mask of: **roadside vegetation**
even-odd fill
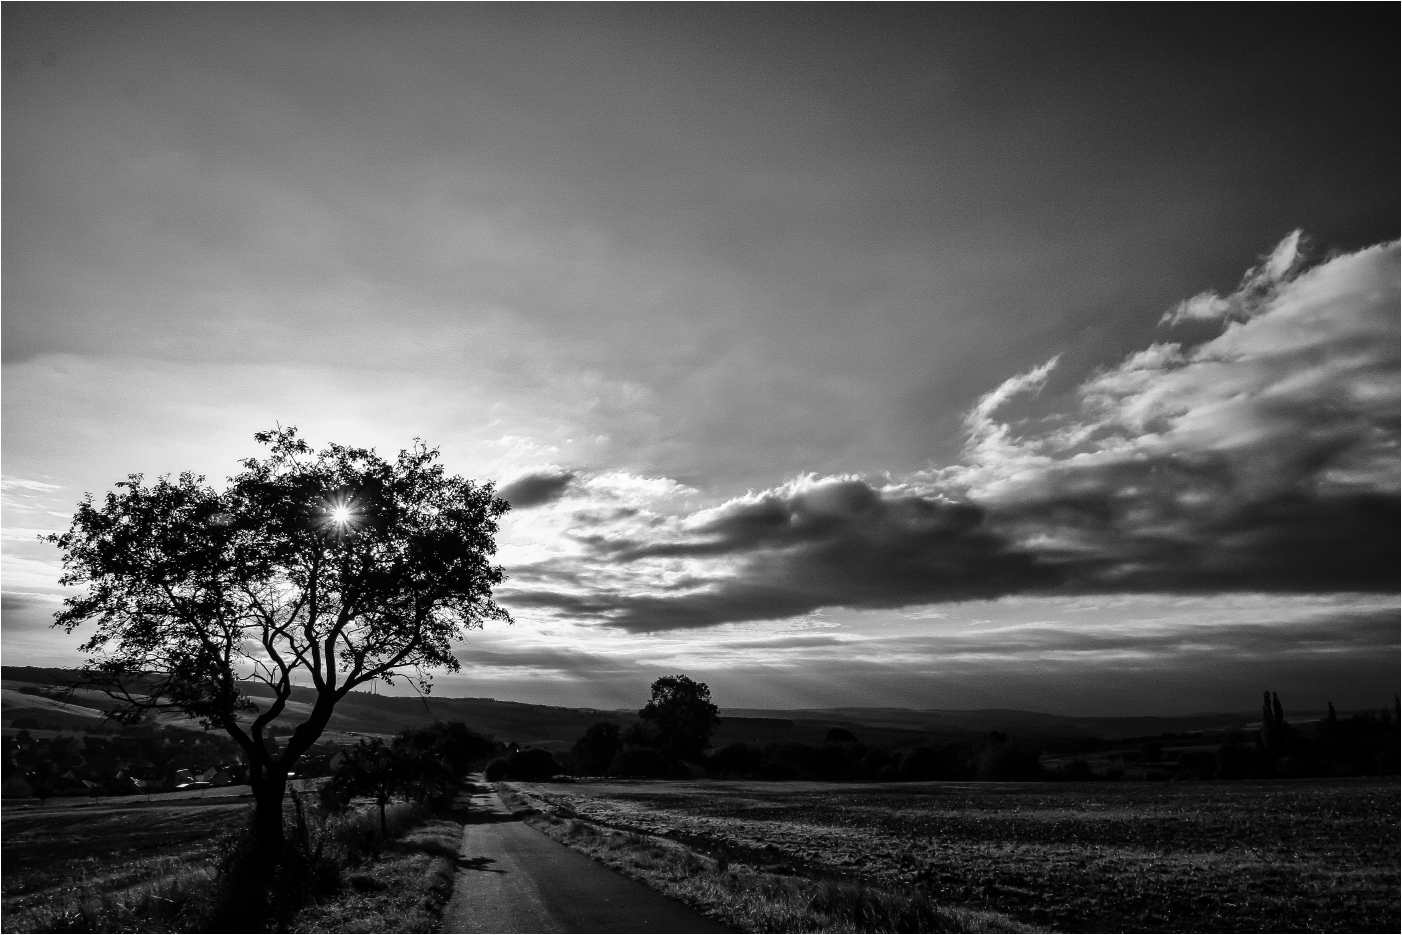
[[[462,824],[445,817],[418,820],[406,815],[407,828],[382,840],[377,859],[344,867],[341,885],[326,898],[313,901],[288,922],[287,932],[394,932],[425,933],[438,931],[445,906],[452,896],[456,858],[462,835]]]

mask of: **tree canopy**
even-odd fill
[[[717,705],[712,704],[710,690],[706,684],[695,682],[684,674],[659,678],[652,684],[650,701],[639,712],[639,718],[656,728],[659,746],[681,759],[696,761],[710,744],[710,737],[720,722]]]
[[[113,716],[132,720],[151,708],[175,708],[229,733],[245,753],[265,834],[281,837],[281,801],[287,774],[325,729],[336,703],[357,686],[406,674],[428,692],[432,669],[459,670],[452,643],[488,619],[510,620],[491,597],[504,572],[491,564],[498,519],[510,506],[493,495],[493,487],[446,474],[436,451],[419,441],[390,461],[367,449],[333,444],[316,453],[291,427],[255,434],[270,449],[266,458],[248,458],[223,491],[188,473],[147,484],[142,475],[131,475],[99,502],[89,495],[79,504],[68,532],[47,537],[64,555],[63,585],[87,587],[69,600],[53,624],[70,632],[89,622],[96,627],[80,648],[92,657],[87,676],[119,700]],[[289,714],[288,702],[298,684],[315,689],[315,702],[280,750],[265,742],[270,724]],[[259,708],[244,689],[253,681],[266,685],[273,698]]]

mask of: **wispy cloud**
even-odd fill
[[[38,492],[55,492],[62,489],[60,485],[28,479],[12,477],[4,477],[0,482],[0,490],[18,490]]]

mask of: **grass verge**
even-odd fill
[[[704,855],[671,840],[598,827],[588,822],[541,813],[528,818],[526,822],[548,836],[668,896],[680,900],[737,929],[752,932],[805,932],[874,933],[894,932],[969,933],[1041,932],[995,912],[937,905],[912,888],[884,888],[858,882],[782,875]]]
[[[340,891],[299,911],[287,929],[293,932],[388,932],[421,933],[438,931],[444,909],[453,892],[455,862],[462,835],[462,825],[449,819],[429,819],[386,845],[377,860],[345,874]]]

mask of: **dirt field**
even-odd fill
[[[940,902],[1002,911],[1019,920],[1064,931],[1399,931],[1399,781],[1392,779],[1208,783],[997,784],[943,783],[854,785],[750,782],[515,784],[559,810],[597,823],[675,837],[710,853],[797,873],[916,883]]]

